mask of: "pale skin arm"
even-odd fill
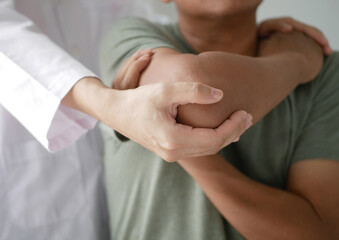
[[[311,240],[336,239],[339,235],[339,189],[337,185],[339,181],[339,163],[335,161],[318,159],[304,161],[293,164],[289,171],[289,175],[286,190],[276,189],[254,181],[250,179],[239,171],[219,155],[215,155],[179,161],[180,165],[189,173],[202,188],[211,201],[223,216],[247,239],[253,240],[270,239],[287,239],[294,240],[306,239]]]

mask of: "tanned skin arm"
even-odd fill
[[[255,240],[268,239],[288,239],[293,240],[306,239],[310,240],[337,239],[339,232],[339,191],[336,183],[339,181],[339,163],[331,160],[318,159],[306,160],[293,164],[289,171],[286,190],[277,189],[252,180],[239,171],[220,155],[215,155],[191,159],[180,160],[179,163],[194,179],[198,183],[214,205],[225,218],[247,239]]]
[[[178,121],[196,127],[206,127],[213,128],[218,126],[234,112],[238,110],[244,110],[252,114],[254,124],[285,98],[297,85],[307,82],[316,76],[322,65],[323,57],[321,48],[311,39],[300,33],[295,32],[291,34],[276,34],[264,42],[259,49],[260,57],[251,57],[221,52],[207,52],[196,55],[190,54],[182,54],[168,48],[161,48],[155,49],[152,61],[143,74],[140,81],[140,85],[160,82],[188,81],[204,83],[222,89],[225,97],[217,104],[205,106],[193,104],[179,107],[178,114]]]

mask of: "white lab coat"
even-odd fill
[[[87,115],[60,105],[61,100],[78,80],[86,76],[96,76],[89,68],[97,73],[97,50],[101,35],[113,20],[129,14],[150,15],[152,9],[148,7],[141,10],[141,1],[127,0],[18,0],[14,2],[10,0],[0,0],[0,240],[97,240],[104,240],[108,238],[108,230],[101,158],[102,148],[100,133],[95,129],[90,131],[95,125],[96,121]],[[63,149],[57,153],[51,154],[46,149],[53,152]],[[69,145],[83,135],[75,144]],[[23,12],[26,16],[19,14],[16,10]],[[80,60],[84,65],[80,64],[76,59]]]
[[[85,76],[96,76],[93,72],[83,66],[55,44],[35,27],[32,21],[14,11],[11,1],[0,0],[0,217],[0,240],[41,240],[84,239],[88,240],[99,239],[108,239],[108,233],[102,163],[101,164],[102,147],[100,133],[95,130],[87,133],[85,137],[69,147],[65,147],[73,142],[96,125],[94,119],[82,113],[60,106],[60,102],[76,81]],[[49,153],[46,148],[52,151],[62,150],[55,154]],[[47,14],[46,9],[37,12]],[[52,2],[46,1],[41,1],[47,3],[51,6]]]

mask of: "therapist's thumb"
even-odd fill
[[[171,100],[175,103],[181,105],[192,103],[192,104],[196,103],[197,104],[212,104],[220,101],[223,97],[223,92],[220,90],[201,83],[191,82],[180,82],[178,83],[174,83],[174,88],[173,88]]]

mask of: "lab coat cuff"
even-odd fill
[[[59,150],[71,144],[84,134],[90,129],[94,128],[97,122],[96,119],[84,113],[72,109],[67,107],[60,104],[62,100],[76,83],[81,79],[85,77],[97,77],[94,73],[88,70],[79,64],[79,65],[70,67],[62,72],[61,76],[50,89],[50,92],[54,95],[59,99],[59,105],[56,110],[49,129],[47,134],[48,146],[49,151],[54,152]]]

